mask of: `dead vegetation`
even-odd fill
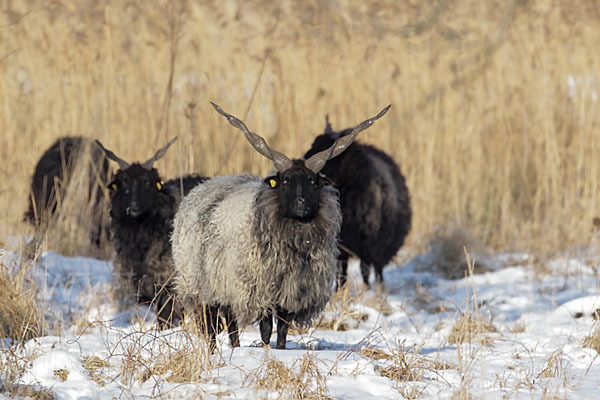
[[[418,399],[422,396],[426,386],[418,385],[432,378],[437,380],[440,376],[439,371],[457,368],[446,362],[432,359],[423,354],[421,345],[408,349],[403,341],[397,346],[386,351],[376,347],[368,345],[360,349],[359,354],[374,361],[374,369],[376,373],[395,382],[396,387],[405,399]]]
[[[302,358],[298,359],[290,366],[266,353],[264,358],[260,366],[248,374],[245,381],[245,386],[254,388],[258,390],[264,390],[270,393],[277,393],[279,399],[330,399],[326,383],[326,378],[320,370],[314,352],[308,352]]]
[[[96,356],[89,356],[84,358],[83,367],[87,370],[90,375],[90,379],[100,386],[102,387],[105,386],[106,382],[105,378],[103,378],[102,369],[110,367],[110,363],[105,360],[103,360]]]
[[[26,385],[22,383],[21,378],[27,369],[27,367],[34,357],[32,356],[23,356],[20,351],[21,346],[17,345],[13,345],[2,348],[0,356],[0,373],[2,380],[0,387],[0,393],[10,395],[18,398],[23,397],[38,400],[52,400],[56,399],[55,393],[50,390],[37,385]]]
[[[583,347],[589,348],[595,350],[599,355],[600,353],[600,326],[596,326],[594,330],[590,335],[586,336],[583,342]]]
[[[366,5],[342,0],[334,9],[329,2],[296,3],[287,1],[265,5],[256,1],[198,2],[23,1],[8,3],[0,13],[3,39],[0,43],[1,108],[0,167],[0,241],[2,247],[28,230],[21,224],[33,166],[45,148],[60,135],[80,134],[116,144],[126,158],[140,159],[177,131],[176,156],[162,161],[166,177],[192,172],[208,175],[245,172],[260,174],[270,168],[260,156],[239,150],[243,139],[224,136],[208,101],[221,98],[283,152],[300,155],[313,136],[322,131],[325,112],[342,126],[352,124],[358,111],[373,110],[373,98],[393,103],[393,115],[363,140],[388,150],[404,169],[415,207],[413,229],[407,245],[432,250],[434,262],[427,265],[449,279],[466,277],[463,245],[477,253],[479,246],[555,251],[599,237],[594,229],[600,205],[597,198],[600,169],[597,100],[600,33],[594,1],[481,1],[469,0],[428,2],[377,0]],[[105,375],[109,366],[122,369],[122,383],[143,382],[153,373],[175,382],[201,382],[214,367],[202,346],[194,342],[194,346],[147,354],[141,344],[106,360],[86,359],[85,367],[99,385],[115,377]],[[45,332],[30,278],[0,264],[0,325],[3,335],[21,342]],[[299,381],[300,364],[288,367],[271,358],[249,380],[249,385],[300,397],[299,387],[327,397],[326,388],[307,363]],[[85,212],[85,204],[76,199],[65,199],[64,215],[41,241],[43,249],[55,249],[67,254],[91,254],[75,211]],[[342,290],[315,327],[343,331],[357,326],[367,317],[354,306],[366,300]],[[474,301],[460,313],[447,341],[459,345],[479,341],[488,343],[495,326],[479,314]],[[379,370],[381,374],[400,381],[417,378],[422,367],[411,355],[367,349],[363,355],[388,364]],[[3,361],[4,389],[14,395],[44,399],[53,397],[52,392],[14,385],[25,361]],[[584,339],[583,345],[600,353],[600,327]],[[541,375],[556,376],[558,360],[549,360]],[[452,398],[471,399],[466,387],[460,387]],[[281,381],[269,380],[268,371],[282,373]],[[82,318],[79,334],[94,327]],[[384,303],[369,306],[386,312]],[[485,266],[481,256],[473,269]],[[431,311],[449,311],[443,305]],[[526,328],[515,324],[513,333]]]
[[[483,334],[490,333],[497,332],[497,329],[490,323],[480,316],[467,312],[460,316],[451,331],[447,339],[450,344],[472,343],[475,339],[485,345],[490,345],[492,340]]]
[[[343,0],[334,7],[328,2],[301,3],[286,1],[265,5],[256,1],[196,2],[174,1],[82,2],[74,0],[47,1],[11,1],[0,13],[0,25],[5,27],[0,45],[2,86],[0,156],[4,161],[0,179],[6,183],[0,197],[0,240],[23,233],[22,217],[32,170],[42,151],[60,135],[79,134],[113,143],[127,159],[140,159],[176,131],[180,138],[175,150],[180,156],[166,159],[161,166],[166,178],[191,172],[208,175],[246,172],[260,174],[271,167],[257,155],[237,150],[244,139],[221,135],[221,123],[207,102],[220,99],[232,110],[237,110],[274,147],[287,154],[302,154],[316,133],[322,132],[325,112],[342,127],[356,122],[353,116],[378,107],[372,99],[393,103],[392,115],[363,140],[386,149],[403,168],[414,204],[414,226],[407,245],[427,246],[421,240],[437,226],[468,227],[486,246],[559,249],[590,239],[594,220],[600,213],[596,195],[599,178],[596,100],[600,58],[593,45],[600,39],[594,2],[496,0],[484,3],[473,0],[398,3],[390,0],[376,0],[368,5]],[[46,236],[43,246],[78,255],[86,251],[83,243],[68,245],[82,236],[68,231],[80,227],[67,222],[66,230]]]
[[[44,319],[37,300],[37,287],[33,281],[31,264],[24,262],[11,262],[0,256],[0,298],[0,337],[13,339],[19,343],[23,343],[31,338],[42,335],[44,331]]]
[[[340,331],[344,331],[358,327],[359,323],[368,319],[368,315],[356,309],[356,305],[363,301],[363,294],[351,289],[349,283],[335,293],[330,300],[321,316],[313,325],[314,329],[319,329]]]
[[[487,321],[480,312],[480,305],[477,297],[477,293],[472,283],[472,279],[475,267],[475,261],[467,251],[467,247],[463,247],[463,257],[465,260],[466,268],[467,284],[465,287],[467,302],[457,321],[454,325],[447,339],[449,343],[459,345],[463,343],[471,343],[476,339],[482,344],[487,346],[492,344],[491,338],[484,333],[493,333],[497,331],[491,321]]]

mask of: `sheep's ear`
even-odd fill
[[[328,135],[333,135],[334,133],[332,126],[330,123],[329,118],[329,114],[326,114],[325,119],[326,123],[326,127],[324,133]]]
[[[333,181],[329,179],[329,178],[322,174],[319,174],[319,178],[320,186],[333,186]]]
[[[111,182],[108,186],[111,191],[116,192],[118,189],[118,185],[116,181]]]
[[[265,177],[264,182],[271,188],[277,188],[279,185],[279,178],[278,180],[277,176],[271,176],[266,178]]]

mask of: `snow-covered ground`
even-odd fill
[[[315,397],[348,399],[399,398],[444,399],[481,399],[546,398],[591,399],[600,397],[600,360],[596,351],[582,345],[598,326],[596,310],[600,308],[598,265],[584,259],[561,258],[546,262],[536,261],[524,254],[502,254],[489,259],[494,271],[453,281],[443,279],[422,267],[431,264],[428,253],[403,266],[390,266],[385,269],[386,294],[351,289],[352,296],[338,296],[315,328],[305,332],[292,331],[288,338],[288,350],[258,348],[259,333],[256,326],[246,327],[241,336],[241,348],[231,349],[225,334],[220,335],[219,352],[207,355],[205,344],[187,329],[177,328],[161,332],[153,329],[152,313],[144,306],[118,311],[110,293],[112,264],[85,258],[69,258],[48,252],[35,267],[35,278],[41,290],[40,299],[52,324],[53,335],[30,340],[16,354],[3,351],[2,358],[17,357],[25,371],[16,383],[48,389],[59,399],[134,398],[288,398]],[[358,265],[351,266],[351,282],[359,282]],[[455,328],[459,321],[465,322],[460,330]]]

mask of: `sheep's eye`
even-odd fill
[[[162,190],[164,183],[165,182],[159,181],[156,182],[156,187],[158,191]]]
[[[282,182],[283,184],[287,184],[289,181],[289,177],[288,179],[287,177],[283,179]]]
[[[274,179],[269,179],[268,182],[270,186],[271,187],[273,188],[277,187],[277,181]]]
[[[115,182],[114,182],[109,185],[110,187],[113,191],[117,191],[118,187],[117,183]]]
[[[311,183],[309,184],[315,185],[316,183],[316,181],[314,177],[311,177],[309,181]]]

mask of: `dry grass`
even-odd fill
[[[600,326],[595,328],[591,335],[585,337],[584,341],[583,342],[583,347],[590,348],[594,350],[598,353],[600,354]]]
[[[561,349],[552,353],[548,359],[545,366],[539,374],[537,378],[548,378],[561,377],[565,375],[567,361],[563,360],[563,355]]]
[[[490,323],[480,316],[469,313],[464,313],[459,318],[453,327],[447,339],[449,343],[453,344],[470,343],[477,339],[487,346],[491,343],[490,339],[481,334],[493,332],[497,332],[497,329]]]
[[[366,357],[376,360],[392,360],[394,357],[390,354],[378,348],[370,346],[365,346],[360,350],[359,354],[360,354]]]
[[[53,374],[59,381],[64,382],[68,379],[69,371],[68,369],[58,369],[53,371]]]
[[[285,363],[273,357],[268,352],[265,356],[260,366],[248,374],[245,385],[249,387],[253,387],[258,390],[265,390],[270,393],[277,393],[278,398],[289,399],[329,399],[326,383],[326,378],[320,371],[315,359],[315,354],[312,352],[307,352],[302,358],[295,361],[293,365],[288,367]]]
[[[0,386],[0,392],[4,394],[8,394],[17,398],[22,398],[36,400],[53,400],[57,399],[56,394],[50,390],[27,385],[18,385],[16,386],[7,387],[3,386]]]
[[[366,346],[361,349],[359,354],[382,363],[375,365],[376,371],[382,376],[398,382],[421,381],[425,371],[433,371],[451,369],[457,368],[446,363],[431,359],[421,354],[421,346],[410,350],[406,348],[405,343],[401,343],[397,348],[392,349],[388,352],[372,346]]]
[[[322,315],[313,325],[314,328],[319,329],[341,331],[357,328],[360,323],[368,318],[368,315],[355,309],[355,304],[364,303],[364,298],[363,293],[358,293],[351,289],[348,284],[336,291],[328,303]]]
[[[466,265],[466,274],[469,284],[465,287],[467,303],[464,309],[452,329],[447,339],[449,343],[459,345],[463,343],[472,343],[475,338],[484,345],[492,345],[491,337],[482,334],[498,331],[491,322],[486,320],[481,314],[479,308],[479,302],[477,298],[477,293],[473,284],[472,278],[474,273],[475,263],[468,252],[466,248],[463,248],[463,253]],[[461,353],[459,346],[457,346],[459,357]]]
[[[106,380],[102,376],[102,369],[105,368],[110,367],[110,363],[105,360],[103,360],[96,356],[90,356],[84,358],[83,367],[88,371],[90,375],[90,379],[100,386],[105,386]]]
[[[597,76],[600,60],[595,44],[600,38],[597,1],[513,1],[440,0],[432,3],[379,0],[366,4],[348,1],[297,3],[289,0],[268,5],[255,1],[164,1],[17,0],[6,4],[0,12],[0,111],[1,138],[0,241],[25,232],[22,221],[30,176],[40,155],[59,135],[76,134],[97,138],[128,160],[146,159],[165,140],[177,134],[180,141],[157,166],[166,178],[191,171],[208,175],[246,172],[264,174],[273,166],[249,148],[244,138],[211,109],[209,99],[242,118],[276,148],[292,156],[300,156],[323,127],[326,112],[337,129],[353,125],[392,102],[392,111],[362,136],[362,140],[383,147],[403,166],[414,205],[414,222],[409,244],[418,245],[437,226],[468,226],[485,245],[553,251],[591,238],[593,219],[600,215],[597,183],[600,177]],[[64,235],[61,251],[84,252],[68,242],[72,236]]]
[[[26,263],[14,264],[10,264],[2,257],[0,257],[0,291],[2,294],[0,297],[0,337],[14,339],[19,343],[23,343],[31,338],[42,335],[44,328],[44,323],[43,314],[39,308],[39,304],[36,299],[37,293],[37,288],[32,280],[31,271],[31,265]]]
[[[2,381],[0,385],[0,392],[3,396],[7,394],[12,397],[19,398],[28,398],[38,400],[52,400],[57,397],[51,390],[43,388],[38,385],[28,385],[22,384],[20,379],[27,369],[29,364],[36,356],[22,356],[19,345],[14,345],[7,347],[3,347],[0,359],[0,373],[2,377]]]
[[[89,148],[86,148],[74,161],[73,171],[65,182],[55,182],[56,187],[63,186],[62,190],[57,190],[57,211],[55,216],[51,218],[47,215],[41,216],[44,222],[39,230],[35,234],[38,245],[45,249],[53,249],[67,256],[84,255],[100,258],[109,258],[111,254],[111,249],[108,243],[107,231],[109,226],[108,203],[103,201],[96,209],[94,203],[89,199],[95,199],[97,190],[104,190],[107,199],[108,195],[105,185],[109,182],[98,181],[98,171],[92,169],[97,168],[90,160]],[[93,189],[90,194],[86,188],[90,187],[90,179],[96,179],[101,185],[92,185]],[[102,221],[104,229],[100,234],[98,230],[98,221]],[[100,246],[93,243],[91,238],[95,234]]]

